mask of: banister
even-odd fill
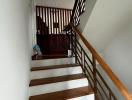
[[[73,28],[72,29],[76,34],[77,32],[77,35],[83,42],[89,51],[91,52],[95,59],[96,59],[103,69],[113,82],[120,92],[125,98],[127,100],[132,100],[132,96],[129,92],[127,88],[125,86],[114,73],[111,69],[109,65],[104,61],[98,53],[86,39],[82,34],[78,28],[73,26],[73,24],[71,24],[69,25]]]

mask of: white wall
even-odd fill
[[[84,34],[87,38],[97,50],[101,52],[114,38],[115,37],[123,31],[132,21],[132,0],[97,0],[93,10],[86,25],[84,30],[83,31]]]
[[[72,9],[74,5],[75,0],[34,0],[35,4],[35,5],[39,5],[52,7],[65,8]]]
[[[132,68],[131,66],[132,52],[132,28],[131,30],[132,24],[132,1],[130,0],[97,0],[97,1],[90,16],[84,29],[83,32],[84,35],[87,39],[99,52],[103,52],[104,57],[107,62],[112,68],[112,69],[117,75],[130,89],[132,92],[132,84],[132,80],[130,76],[132,76],[131,72]]]
[[[29,1],[27,0],[0,0],[1,4],[0,2],[0,100],[28,100],[28,96],[29,80],[30,59],[29,42],[29,33],[28,35],[29,29],[28,30],[29,20]]]
[[[80,17],[80,24],[78,28],[81,30],[79,31],[83,31],[86,26],[86,25],[88,21],[92,11],[95,5],[97,0],[86,0],[85,3],[85,11]]]
[[[107,62],[111,67],[116,74],[123,82],[128,88],[132,93],[132,71],[131,73],[132,69],[132,27],[131,29],[132,25],[132,24],[126,29],[127,30],[123,32],[116,37],[107,47],[104,51],[104,57]]]
[[[131,73],[132,69],[131,65],[132,59],[132,12],[132,0],[97,0],[97,1],[88,20],[86,24],[85,23],[84,21],[83,21],[85,25],[86,25],[84,29],[80,27],[83,32],[83,34],[92,45],[96,48],[98,52],[101,52],[104,57],[105,61],[110,65],[112,69],[123,82],[129,89],[130,90],[132,91],[132,77],[131,79],[132,74]],[[86,21],[86,17],[84,20]]]

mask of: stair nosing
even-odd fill
[[[64,64],[62,65],[56,65],[48,66],[34,67],[31,68],[31,71],[36,71],[45,70],[54,69],[63,68],[76,67],[81,65],[77,64]]]
[[[53,96],[54,98],[54,100],[62,100],[76,98],[83,96],[86,96],[94,93],[93,89],[89,86],[85,86],[83,87],[82,87],[70,89],[59,91],[49,93],[43,94],[38,95],[30,96],[30,99],[28,100],[38,100],[39,96],[41,99],[39,100],[47,100],[47,98],[46,97],[44,98],[41,97],[44,96],[48,95],[50,96],[46,96],[52,98]],[[72,92],[72,95],[69,95],[69,98],[66,94],[65,96],[63,95],[62,97],[62,94],[65,94],[70,92]],[[57,95],[55,94],[60,94],[61,93],[60,97],[56,96],[57,98],[54,97],[53,95],[53,94]],[[83,91],[78,90],[80,89],[83,89]],[[81,93],[78,93],[79,92]]]
[[[82,73],[78,74],[66,75],[54,77],[46,78],[35,79],[31,80],[29,85],[30,87],[35,86],[49,84],[61,82],[74,80],[86,78],[84,74]]]

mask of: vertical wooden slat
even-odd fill
[[[53,14],[53,34],[55,34],[54,25],[54,7],[52,12]]]
[[[43,34],[42,25],[43,20],[42,17],[42,7],[40,7],[40,14],[41,24],[40,22],[41,26],[41,34]]]
[[[43,6],[42,8],[42,21],[43,19]]]
[[[45,11],[46,8],[44,6],[44,22],[46,22],[46,9]]]
[[[61,32],[63,29],[63,10],[61,8],[60,12],[61,10]]]
[[[57,9],[57,15],[58,25],[59,23],[59,9]],[[57,29],[58,31],[56,32],[60,33],[59,27],[59,25]]]
[[[46,14],[46,8],[44,8],[45,14],[45,26],[46,24],[46,19],[47,21]],[[45,27],[44,29],[44,33],[46,31]]]
[[[54,11],[54,23],[56,23],[56,19],[55,8]],[[56,34],[56,28],[54,26],[54,34]]]
[[[68,22],[66,23],[69,23],[69,10],[67,10],[67,20]]]
[[[50,30],[51,33],[49,34],[52,34],[52,22],[51,11],[51,7],[50,9],[50,28],[51,32]]]
[[[66,24],[67,25],[68,24],[67,19],[68,19],[67,14],[67,9],[65,12]]]
[[[42,32],[43,33],[47,31],[47,28],[44,28],[44,25],[42,24],[43,22],[46,26],[47,27],[49,28],[49,34],[53,34],[52,33],[56,34],[61,33],[61,32],[64,28],[65,25],[68,25],[69,21],[70,23],[70,18],[72,13],[71,10],[67,9],[63,9],[59,8],[48,7],[36,6],[36,30],[38,32],[40,28],[41,33]],[[59,25],[59,27],[57,28],[53,26],[54,23],[58,23]],[[37,19],[37,15],[39,18]],[[38,21],[37,21],[38,19],[40,20]]]
[[[70,21],[72,16],[72,11],[70,11]]]
[[[49,35],[49,8],[47,6],[47,21],[48,33]]]
[[[65,17],[64,21],[64,23],[65,21],[64,26],[66,26],[66,9],[64,9],[64,19]]]
[[[68,10],[68,24],[70,21],[70,10]]]
[[[62,13],[63,13],[63,30],[64,28],[64,9]]]
[[[37,34],[38,32],[38,22],[37,18],[38,14],[38,7],[36,5],[36,24]]]
[[[51,29],[52,33],[51,34],[55,33],[53,31],[53,11],[52,13],[53,9],[51,7]]]
[[[41,27],[40,16],[40,5],[39,7],[39,28],[40,34],[42,34],[41,31]]]
[[[57,9],[55,9],[55,23],[57,23],[57,14],[56,13]],[[57,33],[57,28],[55,27],[56,35]]]
[[[58,9],[58,17],[59,29],[59,33],[61,33],[61,24],[60,21],[61,23],[60,14],[60,9]]]
[[[64,19],[63,22],[64,20],[64,25],[62,26],[65,26],[65,9],[63,11],[63,15]],[[63,28],[64,30],[64,27]]]

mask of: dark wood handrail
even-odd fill
[[[125,100],[132,100],[132,97],[128,90],[125,86],[114,73],[111,69],[109,65],[104,61],[98,53],[93,47],[82,34],[80,30],[76,27],[73,26],[73,24],[70,24],[70,25],[75,33],[77,33],[77,35],[83,42],[87,48],[92,54],[94,57],[98,62],[106,73],[108,75],[115,85],[119,90],[122,95],[127,99]]]

